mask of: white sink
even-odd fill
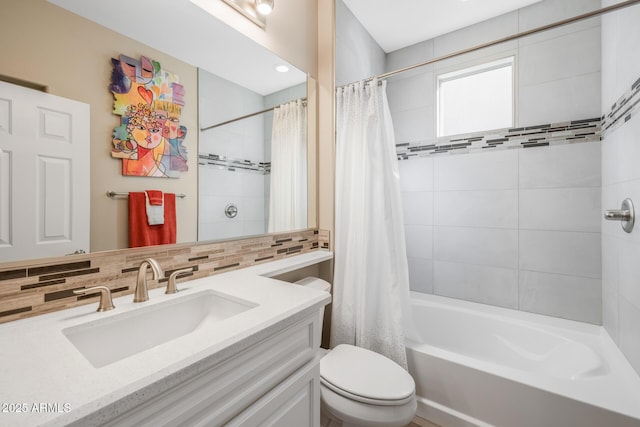
[[[169,301],[149,305],[103,319],[64,329],[61,331],[94,367],[99,368],[193,332],[203,324],[210,324],[222,321],[257,306],[257,304],[246,301],[224,296],[210,290],[177,297]]]

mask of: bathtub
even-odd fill
[[[415,380],[418,403],[418,415],[444,426],[583,427],[610,427],[640,426],[640,379],[602,327],[583,323],[447,298],[412,292],[412,316],[416,327],[406,331],[409,370]]]

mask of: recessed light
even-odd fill
[[[289,71],[289,67],[283,64],[280,64],[275,66],[275,70],[281,73],[284,73]]]
[[[273,9],[274,5],[274,0],[256,0],[256,8],[258,12],[259,13],[263,15],[267,15],[271,13]]]

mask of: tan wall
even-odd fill
[[[335,1],[329,0],[320,0],[318,11],[318,152],[319,165],[318,172],[318,198],[319,210],[318,227],[329,232],[329,239],[330,249],[333,250],[334,240],[334,216],[335,168],[335,61]]]
[[[109,190],[124,192],[151,189],[188,194],[186,199],[177,201],[178,242],[196,241],[197,233],[197,76],[196,68],[59,8],[43,0],[26,0],[14,1],[2,0],[0,19],[0,74],[46,85],[49,93],[91,104],[91,151],[91,251],[120,248],[127,248],[127,199],[113,200],[104,195]],[[136,58],[143,55],[160,62],[163,68],[178,75],[185,88],[185,105],[181,119],[188,132],[184,143],[187,148],[189,172],[183,173],[179,179],[167,179],[136,177],[122,177],[121,172],[121,160],[110,158],[112,131],[120,119],[112,113],[113,99],[108,87],[112,70],[110,58],[123,54]]]

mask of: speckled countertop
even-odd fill
[[[149,291],[150,301],[134,304],[130,295],[114,299],[115,310],[98,314],[93,304],[0,325],[0,426],[68,425],[82,419],[83,425],[94,424],[133,408],[139,403],[177,384],[194,370],[202,370],[214,365],[228,356],[303,318],[329,302],[330,296],[326,293],[267,278],[330,259],[333,253],[326,251],[317,251],[227,273],[180,283],[181,292],[176,295],[164,295],[164,288]],[[200,327],[188,334],[100,368],[95,368],[74,346],[61,331],[67,328],[113,316],[199,292],[204,290],[211,290],[258,305],[251,309],[208,327]]]

